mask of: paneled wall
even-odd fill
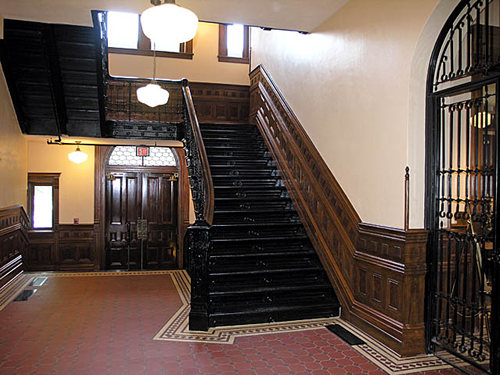
[[[401,355],[412,355],[424,352],[424,314],[426,257],[426,232],[422,230],[404,230],[363,223],[305,131],[263,68],[259,67],[251,73],[251,120],[256,123],[267,142],[308,233],[341,302],[343,317],[351,321]]]
[[[247,123],[249,114],[249,86],[241,85],[218,84],[208,83],[191,83],[189,84],[198,119],[200,123],[215,122]]]
[[[22,206],[13,206],[0,209],[0,290],[20,275],[23,270],[23,255],[27,251],[28,241],[27,233],[28,221],[27,216]]]
[[[29,251],[27,252],[25,262],[27,270],[37,270],[52,271],[61,270],[70,271],[97,270],[96,244],[94,230],[94,225],[72,225],[66,224],[57,226],[54,231],[30,231],[29,235],[30,243]]]

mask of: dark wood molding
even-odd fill
[[[259,66],[251,73],[250,106],[250,118],[259,128],[275,160],[311,240],[335,289],[342,306],[342,316],[352,322],[397,353],[404,356],[417,354],[425,352],[424,329],[424,312],[427,234],[425,230],[404,230],[363,223],[306,132],[263,67]]]
[[[28,245],[28,238],[27,234],[28,226],[28,218],[22,206],[18,205],[0,209],[0,292],[22,274],[24,267],[23,261]]]
[[[189,85],[196,111],[199,123],[248,123],[249,119],[249,86],[228,84],[191,82]]]

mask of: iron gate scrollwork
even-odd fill
[[[500,373],[498,283],[500,263],[497,241],[498,148],[498,91],[500,80],[500,0],[463,0],[454,10],[440,34],[432,55],[427,84],[427,186],[426,225],[430,232],[429,250],[429,273],[427,311],[427,336],[429,349],[443,359],[467,372],[476,369],[495,374]]]

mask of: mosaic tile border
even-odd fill
[[[172,280],[179,294],[182,304],[178,311],[172,316],[157,334],[152,338],[156,340],[186,342],[212,343],[229,345],[233,344],[236,338],[249,336],[302,331],[320,329],[326,325],[335,322],[337,318],[316,319],[284,322],[220,327],[210,328],[207,332],[197,331],[190,331],[188,327],[188,321],[190,309],[189,303],[190,297],[190,279],[186,272],[181,273],[171,274]]]
[[[210,328],[207,332],[190,331],[188,327],[190,292],[190,279],[185,271],[170,274],[181,300],[182,305],[177,311],[166,323],[153,339],[166,341],[207,343],[231,345],[239,337],[282,333],[322,329],[329,324],[335,323],[340,325],[363,340],[366,344],[351,347],[390,375],[397,375],[453,368],[449,364],[433,355],[427,354],[411,357],[402,358],[379,342],[364,333],[349,323],[339,318],[318,319],[247,325]],[[458,365],[464,364],[458,359],[448,354],[441,354],[448,362]]]
[[[35,276],[32,274],[23,273],[15,279],[11,281],[8,285],[4,287],[0,293],[0,312],[24,289],[31,283]]]
[[[340,318],[330,318],[247,325],[210,328],[208,332],[190,331],[188,327],[190,292],[190,279],[185,270],[169,270],[167,271],[133,271],[111,272],[49,272],[23,273],[0,292],[0,312],[4,309],[10,302],[38,276],[55,277],[105,277],[138,276],[170,275],[182,304],[181,306],[153,338],[152,340],[182,342],[192,342],[231,345],[239,337],[314,330],[323,329],[327,325],[335,323],[340,325],[363,340],[366,344],[351,347],[390,375],[397,375],[452,368],[449,364],[433,355],[423,355],[402,358],[380,343]],[[448,362],[459,366],[464,365],[460,360],[448,354],[439,353]]]
[[[174,273],[181,273],[186,271],[180,270],[164,270],[162,271],[107,271],[85,272],[42,272],[33,273],[32,275],[38,276],[53,277],[110,277],[129,276],[166,275]]]

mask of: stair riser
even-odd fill
[[[285,293],[278,292],[276,293],[266,293],[244,294],[237,296],[230,295],[229,297],[219,296],[221,297],[210,297],[209,301],[211,306],[217,306],[211,310],[211,313],[221,313],[234,311],[240,309],[247,309],[251,307],[256,310],[260,310],[270,306],[287,306],[297,304],[301,304],[314,303],[319,300],[323,300],[328,298],[332,298],[333,293],[330,287],[330,290],[306,291],[297,291]]]
[[[232,190],[228,189],[224,190],[220,189],[215,193],[218,198],[237,198],[241,199],[245,198],[252,199],[259,198],[264,199],[277,198],[275,199],[284,198],[289,198],[288,192],[280,190],[273,190],[275,191],[269,189],[264,191],[249,191],[242,189],[234,189]]]
[[[317,266],[317,265],[314,259],[315,254],[311,254],[310,256],[297,256],[289,255],[284,261],[281,255],[279,259],[273,259],[273,257],[268,256],[264,256],[258,259],[239,259],[241,258],[233,259],[225,259],[209,260],[209,272],[213,273],[230,272],[247,271],[270,270],[276,270],[284,267],[288,269],[299,268],[306,266]]]
[[[222,315],[213,315],[209,317],[209,326],[226,326],[246,324],[251,324],[267,322],[268,323],[293,320],[310,319],[339,316],[339,307],[329,307],[319,308],[313,305],[313,307],[299,311],[292,310],[284,312],[262,312],[250,314],[246,312],[244,314]]]
[[[274,202],[246,202],[240,203],[236,201],[230,201],[226,202],[224,201],[222,202],[218,202],[214,205],[216,210],[224,210],[235,209],[250,210],[273,209],[279,210],[288,209],[293,209],[293,205],[292,205],[291,201],[287,202],[278,202],[280,201]]]

